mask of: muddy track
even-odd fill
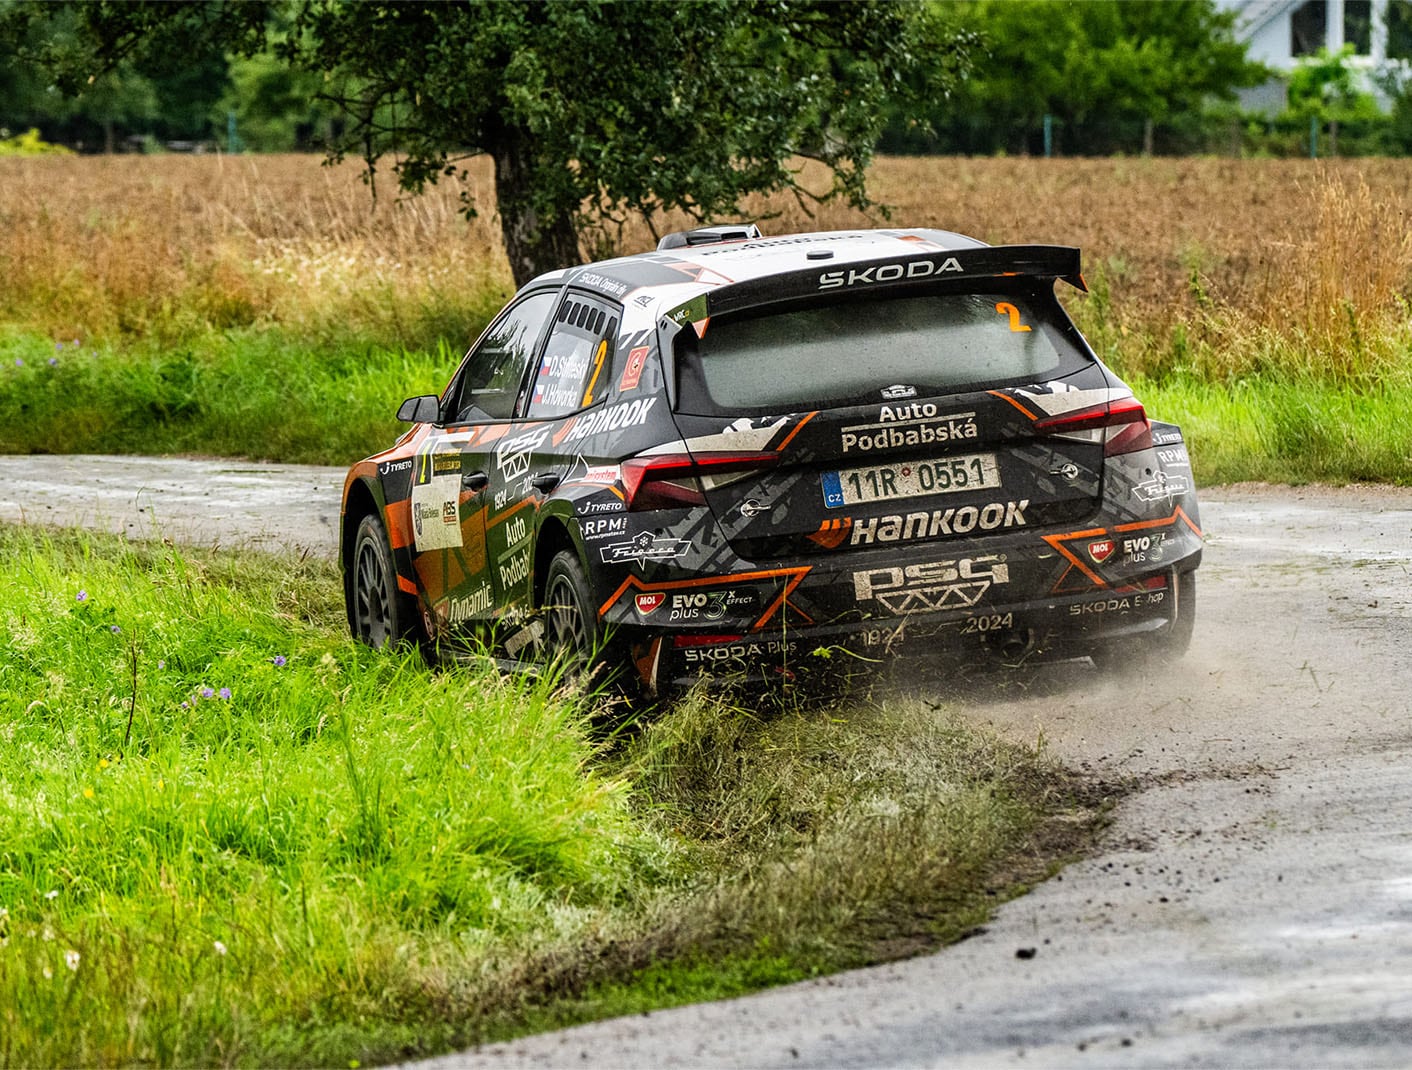
[[[1017,739],[1040,740],[1066,762],[1105,778],[1137,778],[1143,787],[1121,803],[1100,853],[1002,908],[984,932],[939,953],[726,1001],[590,1025],[435,1060],[433,1066],[949,1066],[1412,1066],[1412,489],[1248,487],[1210,488],[1201,499],[1208,548],[1199,576],[1199,620],[1191,652],[1179,666],[1104,676],[1083,663],[1063,665],[961,697],[968,714]],[[95,525],[132,533],[333,552],[341,471],[225,462],[0,457],[0,519]]]

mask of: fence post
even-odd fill
[[[1051,114],[1046,113],[1043,117],[1043,151],[1045,159],[1052,157],[1053,130],[1053,118]]]

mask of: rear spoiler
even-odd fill
[[[1087,293],[1080,266],[1080,250],[1068,246],[1010,245],[946,250],[836,265],[820,259],[817,267],[720,287],[668,313],[677,326],[714,315],[788,299],[865,290],[877,292],[942,281],[977,281],[1017,277],[1059,279]]]

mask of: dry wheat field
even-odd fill
[[[0,323],[57,336],[93,338],[268,323],[299,329],[334,325],[395,335],[399,318],[429,308],[492,310],[512,288],[499,243],[488,163],[474,160],[463,181],[447,181],[420,197],[402,197],[387,173],[370,187],[356,161],[328,167],[316,156],[197,156],[0,159]],[[1048,242],[1081,246],[1095,297],[1077,300],[1085,328],[1129,341],[1134,351],[1160,352],[1177,330],[1185,340],[1217,345],[1286,336],[1334,355],[1406,317],[1406,298],[1412,279],[1412,160],[883,158],[871,170],[871,190],[897,224],[950,228],[993,243]],[[811,217],[793,196],[759,198],[745,208],[770,233],[885,223],[838,205],[819,206]],[[620,252],[650,248],[652,231],[639,220],[613,232]],[[682,226],[684,217],[654,219],[658,232]],[[806,169],[804,181],[824,184]]]

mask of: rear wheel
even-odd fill
[[[1175,616],[1164,630],[1143,635],[1136,643],[1098,646],[1087,651],[1092,661],[1100,669],[1119,672],[1138,671],[1151,660],[1164,663],[1176,662],[1186,654],[1193,635],[1196,611],[1195,571],[1176,574],[1173,592],[1175,599]]]
[[[1174,594],[1176,599],[1176,615],[1168,629],[1154,640],[1154,649],[1159,656],[1169,660],[1176,660],[1187,653],[1193,635],[1196,611],[1195,570],[1177,574]]]
[[[578,665],[587,665],[601,649],[601,635],[597,616],[592,607],[591,589],[577,555],[570,551],[561,551],[552,558],[546,577],[544,606],[545,616],[545,640],[548,656]]]
[[[418,625],[412,603],[398,588],[396,573],[385,529],[377,515],[368,515],[360,522],[355,538],[349,583],[350,623],[354,637],[374,648],[380,649],[394,643],[415,638]]]

